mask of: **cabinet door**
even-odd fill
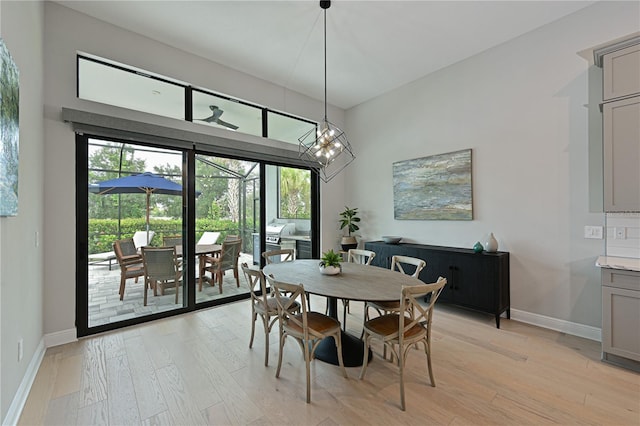
[[[603,55],[603,100],[608,100],[640,93],[640,45],[635,45]]]
[[[632,290],[603,286],[602,289],[602,301],[603,305],[602,314],[602,342],[603,352],[609,353],[638,361],[640,360],[640,292]]]
[[[603,104],[604,182],[605,211],[610,212],[640,211],[640,96]]]

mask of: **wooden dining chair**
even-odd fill
[[[398,361],[400,380],[400,395],[401,409],[405,411],[404,372],[404,368],[409,351],[412,345],[422,343],[427,357],[427,363],[431,386],[436,387],[432,366],[431,356],[432,352],[431,345],[431,333],[434,305],[447,282],[445,278],[439,277],[436,283],[403,287],[400,296],[403,305],[415,313],[409,317],[406,312],[397,312],[383,315],[364,322],[364,353],[362,367],[359,378],[363,379],[367,369],[369,348],[373,339],[378,339],[384,346],[388,348]],[[419,300],[426,295],[430,295],[428,306],[423,307]]]
[[[262,256],[265,260],[266,264],[271,264],[275,262],[280,262],[295,261],[295,249],[275,249],[273,250],[266,251],[262,253]]]
[[[157,287],[160,286],[160,294],[164,296],[164,286],[171,283],[175,286],[175,304],[178,304],[179,287],[182,276],[182,272],[180,268],[180,263],[176,255],[176,248],[172,246],[170,247],[142,247],[142,257],[144,266],[145,286],[143,297],[143,305],[147,306],[147,286],[153,288],[155,297],[157,294]]]
[[[201,255],[200,268],[199,291],[202,291],[203,282],[210,279],[205,275],[208,270],[212,275],[211,282],[213,286],[217,281],[222,295],[223,276],[225,271],[232,270],[238,289],[240,286],[238,268],[238,261],[242,240],[234,240],[228,241],[224,240],[219,256]]]
[[[347,262],[367,265],[371,265],[370,264],[377,254],[373,251],[361,249],[349,249],[347,253]],[[346,324],[347,312],[350,312],[349,299],[342,299],[343,309],[343,323],[342,321],[343,328],[346,332]],[[366,304],[365,307],[366,310]]]
[[[420,273],[426,266],[426,261],[408,256],[392,255],[391,271],[395,271],[418,278]],[[371,308],[376,309],[379,315],[394,312],[399,312],[406,309],[401,303],[400,301],[392,301],[388,302],[366,302],[364,317],[365,322],[369,320],[369,309]]]
[[[280,334],[278,366],[276,372],[276,378],[279,377],[282,364],[284,345],[287,337],[292,337],[297,341],[303,351],[306,370],[306,402],[310,403],[311,396],[310,377],[310,363],[316,349],[321,341],[327,337],[333,337],[337,348],[338,362],[345,378],[348,378],[342,356],[341,329],[339,321],[321,313],[308,311],[303,284],[292,284],[276,281],[273,276],[265,276],[274,293],[278,309],[279,327]],[[291,311],[295,302],[302,308],[298,314]]]
[[[278,319],[278,310],[277,301],[272,292],[270,295],[267,289],[265,276],[262,271],[258,269],[250,268],[247,263],[242,263],[241,267],[249,284],[251,300],[252,325],[249,346],[251,349],[253,343],[257,318],[260,317],[262,321],[265,334],[265,366],[268,366],[269,352],[269,335],[274,324]],[[299,313],[300,309],[300,305],[295,301],[290,304],[289,309],[291,313]],[[283,299],[283,303],[288,303],[288,301]]]
[[[113,243],[113,249],[121,271],[119,291],[120,300],[123,300],[126,281],[127,279],[134,278],[135,282],[138,282],[138,277],[144,277],[144,269],[142,256],[137,252],[134,241],[131,237],[126,239],[118,240]]]
[[[177,235],[173,236],[163,236],[163,246],[168,247],[173,247],[184,244],[183,243],[183,239],[181,235]]]

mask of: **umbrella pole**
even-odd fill
[[[147,243],[147,247],[149,244],[149,220],[150,200],[150,191],[146,191],[146,223]]]

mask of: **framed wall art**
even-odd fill
[[[19,74],[18,69],[2,39],[0,37],[0,216],[16,216],[18,211],[18,159],[19,137]]]
[[[394,218],[401,220],[473,220],[472,183],[472,149],[458,151],[425,157],[393,163]]]

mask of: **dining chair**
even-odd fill
[[[278,366],[276,372],[276,378],[279,377],[282,364],[284,345],[287,337],[292,337],[297,341],[303,351],[306,370],[306,402],[310,403],[311,396],[310,377],[310,363],[316,349],[321,341],[327,337],[333,337],[337,348],[338,362],[345,378],[348,378],[342,356],[341,329],[339,321],[324,314],[307,310],[307,301],[304,296],[305,292],[303,284],[293,284],[276,281],[273,276],[265,276],[275,295],[278,311],[279,329],[280,333]],[[299,313],[290,312],[296,302],[301,308]]]
[[[148,287],[153,288],[155,297],[157,294],[157,287],[160,286],[160,294],[164,296],[164,286],[171,283],[175,286],[175,304],[178,304],[179,287],[182,276],[182,272],[180,268],[180,263],[176,255],[176,250],[174,246],[170,247],[142,247],[142,257],[144,266],[145,286],[143,294],[143,305],[147,306],[147,297]]]
[[[447,281],[444,277],[439,277],[436,283],[402,287],[400,298],[403,305],[411,309],[414,314],[410,318],[405,312],[393,313],[379,316],[364,323],[364,354],[362,367],[359,378],[363,380],[368,364],[368,354],[372,339],[378,339],[384,346],[389,348],[398,361],[400,380],[400,395],[401,409],[405,411],[404,373],[404,369],[411,345],[422,343],[427,357],[427,363],[431,386],[435,388],[436,384],[433,373],[431,357],[432,352],[431,345],[431,333],[434,305]],[[419,301],[424,295],[430,295],[428,306],[424,307]]]
[[[377,254],[373,251],[361,249],[349,249],[347,253],[347,262],[352,263],[364,264],[369,266]],[[343,309],[343,323],[342,321],[343,328],[346,332],[346,324],[347,312],[350,312],[349,299],[342,299]],[[365,307],[366,310],[366,304]]]
[[[273,250],[266,251],[262,253],[262,256],[265,260],[266,264],[271,264],[275,262],[284,262],[291,261],[295,260],[295,249],[275,249]]]
[[[177,235],[173,236],[163,236],[163,246],[168,247],[173,247],[184,244],[183,243],[183,239],[181,235]]]
[[[276,299],[273,293],[269,294],[266,284],[266,280],[263,272],[259,269],[250,268],[247,263],[242,263],[241,267],[249,284],[251,301],[252,324],[249,348],[252,348],[255,331],[255,324],[259,315],[262,320],[265,334],[265,366],[268,366],[269,352],[269,337],[272,327],[278,319],[278,308]],[[295,301],[289,307],[290,313],[299,313],[300,309],[300,305]],[[284,304],[289,302],[283,299]]]
[[[207,271],[211,272],[212,276],[211,281],[212,285],[218,282],[220,294],[222,294],[223,275],[226,270],[233,270],[234,277],[236,281],[237,287],[240,287],[238,268],[238,261],[242,240],[225,241],[223,242],[219,256],[201,255],[199,286],[199,291],[202,291],[203,282],[209,280],[206,276]]]
[[[138,282],[138,277],[144,276],[144,269],[142,256],[137,252],[134,241],[131,237],[126,239],[118,240],[113,243],[113,249],[121,271],[119,291],[120,300],[123,300],[125,288],[126,280],[133,277],[135,282]]]
[[[392,261],[390,269],[413,277],[418,278],[420,273],[426,266],[426,262],[422,259],[407,256],[396,255],[392,256]],[[405,310],[405,307],[398,301],[391,301],[387,302],[366,302],[364,317],[365,322],[369,320],[369,309],[371,308],[376,309],[379,315]]]
[[[228,234],[227,236],[226,234],[224,241],[229,242],[227,241],[231,241],[240,240],[240,236],[236,234]]]
[[[276,249],[263,252],[262,255],[265,260],[265,263],[268,264],[293,261],[296,260],[295,249],[289,248],[291,249]],[[307,303],[310,310],[310,294],[306,294]]]

